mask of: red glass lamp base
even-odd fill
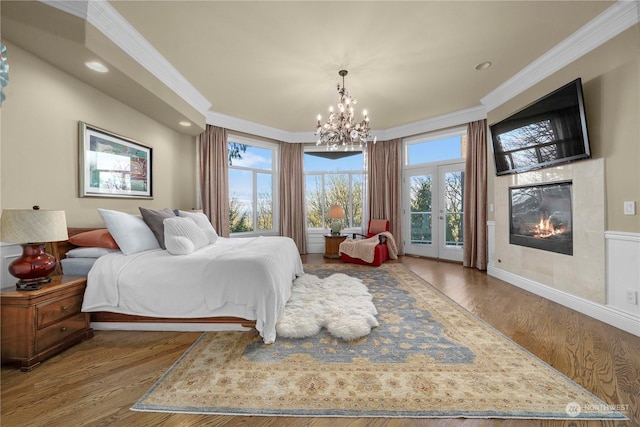
[[[22,244],[23,252],[20,258],[13,261],[10,265],[8,271],[19,280],[16,284],[17,290],[35,290],[40,289],[40,284],[49,282],[51,280],[49,276],[53,273],[57,265],[57,261],[55,257],[44,252],[45,243],[37,243],[33,244]]]

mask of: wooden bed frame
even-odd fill
[[[233,317],[178,318],[161,318],[131,315],[109,312],[90,312],[91,322],[116,323],[125,323],[184,324],[237,325],[247,328],[256,328],[256,321]],[[59,260],[64,259],[69,250],[78,247],[67,241],[49,243],[48,252],[55,256]],[[97,229],[98,228],[68,228],[68,235],[72,236],[80,233]],[[59,263],[54,274],[63,274],[61,264]]]

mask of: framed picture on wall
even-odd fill
[[[129,198],[153,198],[152,187],[152,149],[133,140],[96,127],[79,121],[79,197],[106,197]]]

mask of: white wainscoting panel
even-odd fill
[[[14,286],[18,279],[11,275],[8,270],[9,265],[22,254],[22,249],[21,245],[13,243],[6,243],[0,242],[0,257],[2,261],[2,272],[0,277],[1,279],[0,287],[4,288],[7,287]]]
[[[488,266],[495,266],[495,221],[487,221],[487,238],[488,262]]]
[[[307,252],[311,254],[312,253],[325,253],[325,242],[324,235],[328,233],[328,230],[321,230],[317,229],[315,230],[308,230],[307,235]]]
[[[614,308],[630,314],[640,319],[640,233],[605,232],[607,279],[607,305]],[[632,293],[632,298],[636,303],[628,302],[627,293]]]
[[[324,235],[328,234],[331,231],[328,229],[314,229],[312,230],[307,230],[307,251],[309,254],[316,253],[325,253],[325,242]],[[350,237],[354,232],[361,235],[365,232],[360,228],[346,228],[341,231],[341,233]]]
[[[640,337],[640,312],[619,301],[619,297],[625,299],[627,288],[640,290],[640,269],[638,265],[640,257],[640,235],[633,233],[606,232],[607,245],[606,250],[607,290],[608,300],[607,304],[600,304],[568,293],[498,268],[491,261],[493,250],[492,245],[495,240],[495,224],[488,223],[488,242],[489,260],[487,271],[489,275],[582,313]]]

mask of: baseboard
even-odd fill
[[[608,324],[632,334],[640,337],[640,317],[621,311],[615,308],[578,297],[506,271],[499,269],[494,266],[488,265],[487,274],[542,297],[584,314]]]

